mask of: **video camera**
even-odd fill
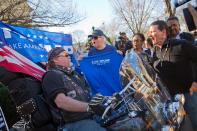
[[[119,32],[120,37],[119,35],[118,39],[122,41],[124,39],[123,36],[123,35],[127,33],[124,32]]]

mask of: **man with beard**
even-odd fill
[[[189,41],[183,40],[173,39],[169,39],[167,38],[168,34],[168,27],[166,23],[166,22],[159,20],[152,23],[149,30],[149,36],[152,40],[153,44],[155,45],[154,54],[154,62],[153,66],[158,76],[162,82],[168,89],[171,95],[173,96],[178,93],[183,93],[188,96],[191,95],[190,97],[185,97],[186,99],[184,107],[189,116],[190,116],[193,126],[194,129],[197,129],[197,96],[192,94],[197,91],[197,79],[192,75],[193,71],[192,67],[191,62],[197,64],[197,48],[194,44],[194,43]]]

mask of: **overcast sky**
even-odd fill
[[[71,33],[72,31],[76,30],[80,30],[84,31],[86,35],[90,34],[92,29],[92,26],[97,27],[98,27],[103,24],[101,23],[106,23],[110,22],[111,18],[112,18],[113,12],[109,2],[107,1],[109,0],[74,0],[75,3],[77,3],[78,12],[79,11],[86,14],[86,19],[82,21],[77,24],[64,28],[51,28],[50,31],[57,32]]]

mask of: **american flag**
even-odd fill
[[[27,28],[18,27],[14,26],[8,25],[0,21],[0,66],[2,66],[9,70],[9,71],[16,72],[24,73],[32,76],[40,80],[45,71],[35,63],[42,62],[47,62],[47,55],[49,50],[54,47],[59,46],[63,47],[69,54],[73,54],[72,39],[71,35],[66,34],[49,32],[38,30]]]
[[[27,74],[36,78],[39,80],[41,80],[43,73],[44,75],[45,70],[44,70],[40,67],[34,63],[33,62],[22,55],[7,45],[6,46],[5,39],[3,38],[4,37],[0,35],[0,66],[2,66],[6,68],[8,70],[14,72],[18,72],[22,73]]]
[[[41,80],[43,73],[44,75],[45,70],[44,70],[40,67],[31,61],[14,50],[8,46],[6,45],[5,45],[0,48],[0,66],[2,66],[9,70],[10,71],[14,72],[18,72],[22,73],[27,74],[36,78],[39,80]]]

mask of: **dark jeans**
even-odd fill
[[[96,121],[89,119],[85,119],[87,120],[81,120],[76,122],[65,124],[63,127],[63,131],[106,131],[106,129],[102,127],[97,123],[96,122]],[[57,130],[59,131],[59,129]]]
[[[190,119],[192,123],[193,129],[197,129],[197,93],[193,93],[193,94],[191,97],[189,93],[185,93],[184,95],[185,97],[185,101],[184,108]]]

